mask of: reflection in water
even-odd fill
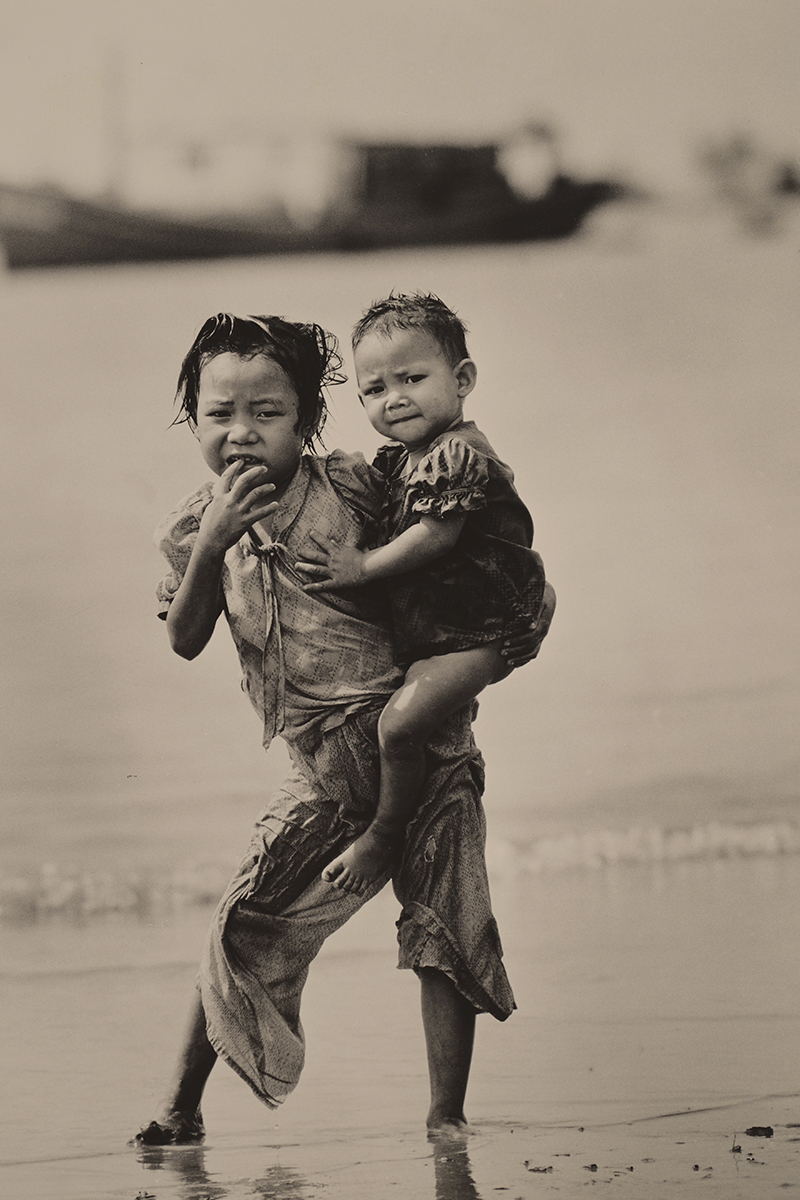
[[[170,1147],[137,1147],[137,1159],[146,1171],[169,1171],[178,1177],[180,1200],[218,1200],[241,1195],[242,1179],[220,1181],[219,1171],[210,1175],[206,1162],[207,1150],[202,1146]],[[450,1137],[434,1140],[435,1200],[483,1200],[473,1181],[470,1161],[465,1142]],[[248,1181],[248,1194],[259,1200],[302,1200],[309,1195],[307,1182],[292,1169],[274,1164],[268,1167],[262,1177]],[[155,1183],[143,1193],[159,1192]]]
[[[471,1166],[466,1146],[461,1142],[443,1138],[435,1144],[434,1155],[436,1192],[434,1200],[482,1200],[472,1177]]]
[[[307,1193],[305,1181],[290,1169],[277,1165],[269,1167],[263,1179],[253,1181],[253,1195],[264,1200],[303,1200]]]
[[[229,1194],[225,1185],[214,1184],[206,1169],[205,1161],[206,1149],[200,1145],[177,1147],[141,1146],[137,1148],[137,1159],[147,1171],[165,1170],[173,1172],[179,1177],[181,1188],[180,1192],[181,1200],[219,1200]]]
[[[137,1159],[147,1171],[168,1170],[178,1176],[181,1200],[222,1200],[226,1197],[239,1196],[242,1182],[240,1178],[226,1182],[214,1182],[206,1167],[206,1148],[202,1146],[170,1147],[156,1147],[144,1146],[137,1149]],[[260,1200],[302,1200],[307,1194],[305,1181],[291,1169],[272,1164],[262,1177],[251,1181],[252,1196]],[[452,1197],[457,1193],[446,1192],[442,1194]],[[472,1192],[463,1194],[472,1197]]]

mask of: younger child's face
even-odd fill
[[[303,435],[299,427],[298,397],[290,378],[275,361],[262,355],[247,360],[227,351],[215,357],[203,367],[200,377],[197,414],[197,435],[205,462],[217,476],[235,461],[241,461],[244,469],[261,466],[268,468],[269,475],[262,481],[275,484],[274,500],[278,498],[295,473],[303,450]]]
[[[475,366],[471,359],[465,359],[455,367],[447,360],[436,341],[425,330],[399,330],[388,334],[375,331],[366,335],[356,348],[354,358],[360,397],[371,424],[382,435],[402,443],[412,452],[422,450],[436,437],[462,421],[464,400],[475,385]]]

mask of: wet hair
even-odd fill
[[[366,335],[373,332],[389,335],[396,330],[422,330],[433,338],[448,361],[454,367],[469,355],[466,342],[467,329],[463,321],[434,294],[421,292],[406,294],[393,292],[386,299],[375,302],[366,310],[354,328],[352,336],[353,352]]]
[[[231,353],[246,360],[261,356],[271,359],[283,369],[297,392],[299,416],[298,430],[303,432],[303,446],[310,450],[321,444],[321,433],[327,417],[326,391],[330,386],[345,382],[337,339],[318,325],[292,322],[276,316],[238,316],[228,313],[218,313],[203,324],[182,363],[177,385],[176,402],[181,406],[173,424],[187,422],[192,430],[196,428],[201,371],[211,360],[223,353]]]

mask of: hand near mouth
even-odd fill
[[[211,501],[203,515],[198,536],[211,553],[223,554],[238,541],[257,522],[267,520],[277,510],[277,502],[270,499],[276,485],[265,481],[268,471],[267,464],[250,457],[235,457],[227,466],[214,485]]]
[[[226,461],[226,468],[236,466],[245,470],[258,467],[267,468],[267,464],[261,459],[254,455],[250,455],[243,453],[231,455]]]

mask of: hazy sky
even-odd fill
[[[800,0],[401,0],[30,0],[5,9],[0,50],[0,92],[5,116],[0,141],[0,181],[56,180],[89,193],[107,183],[120,111],[130,132],[139,137],[168,127],[187,132],[222,131],[246,119],[257,128],[314,128],[379,137],[490,140],[524,118],[550,119],[561,131],[567,164],[584,171],[627,169],[649,182],[682,177],[696,136],[739,129],[754,133],[782,153],[800,153]]]

